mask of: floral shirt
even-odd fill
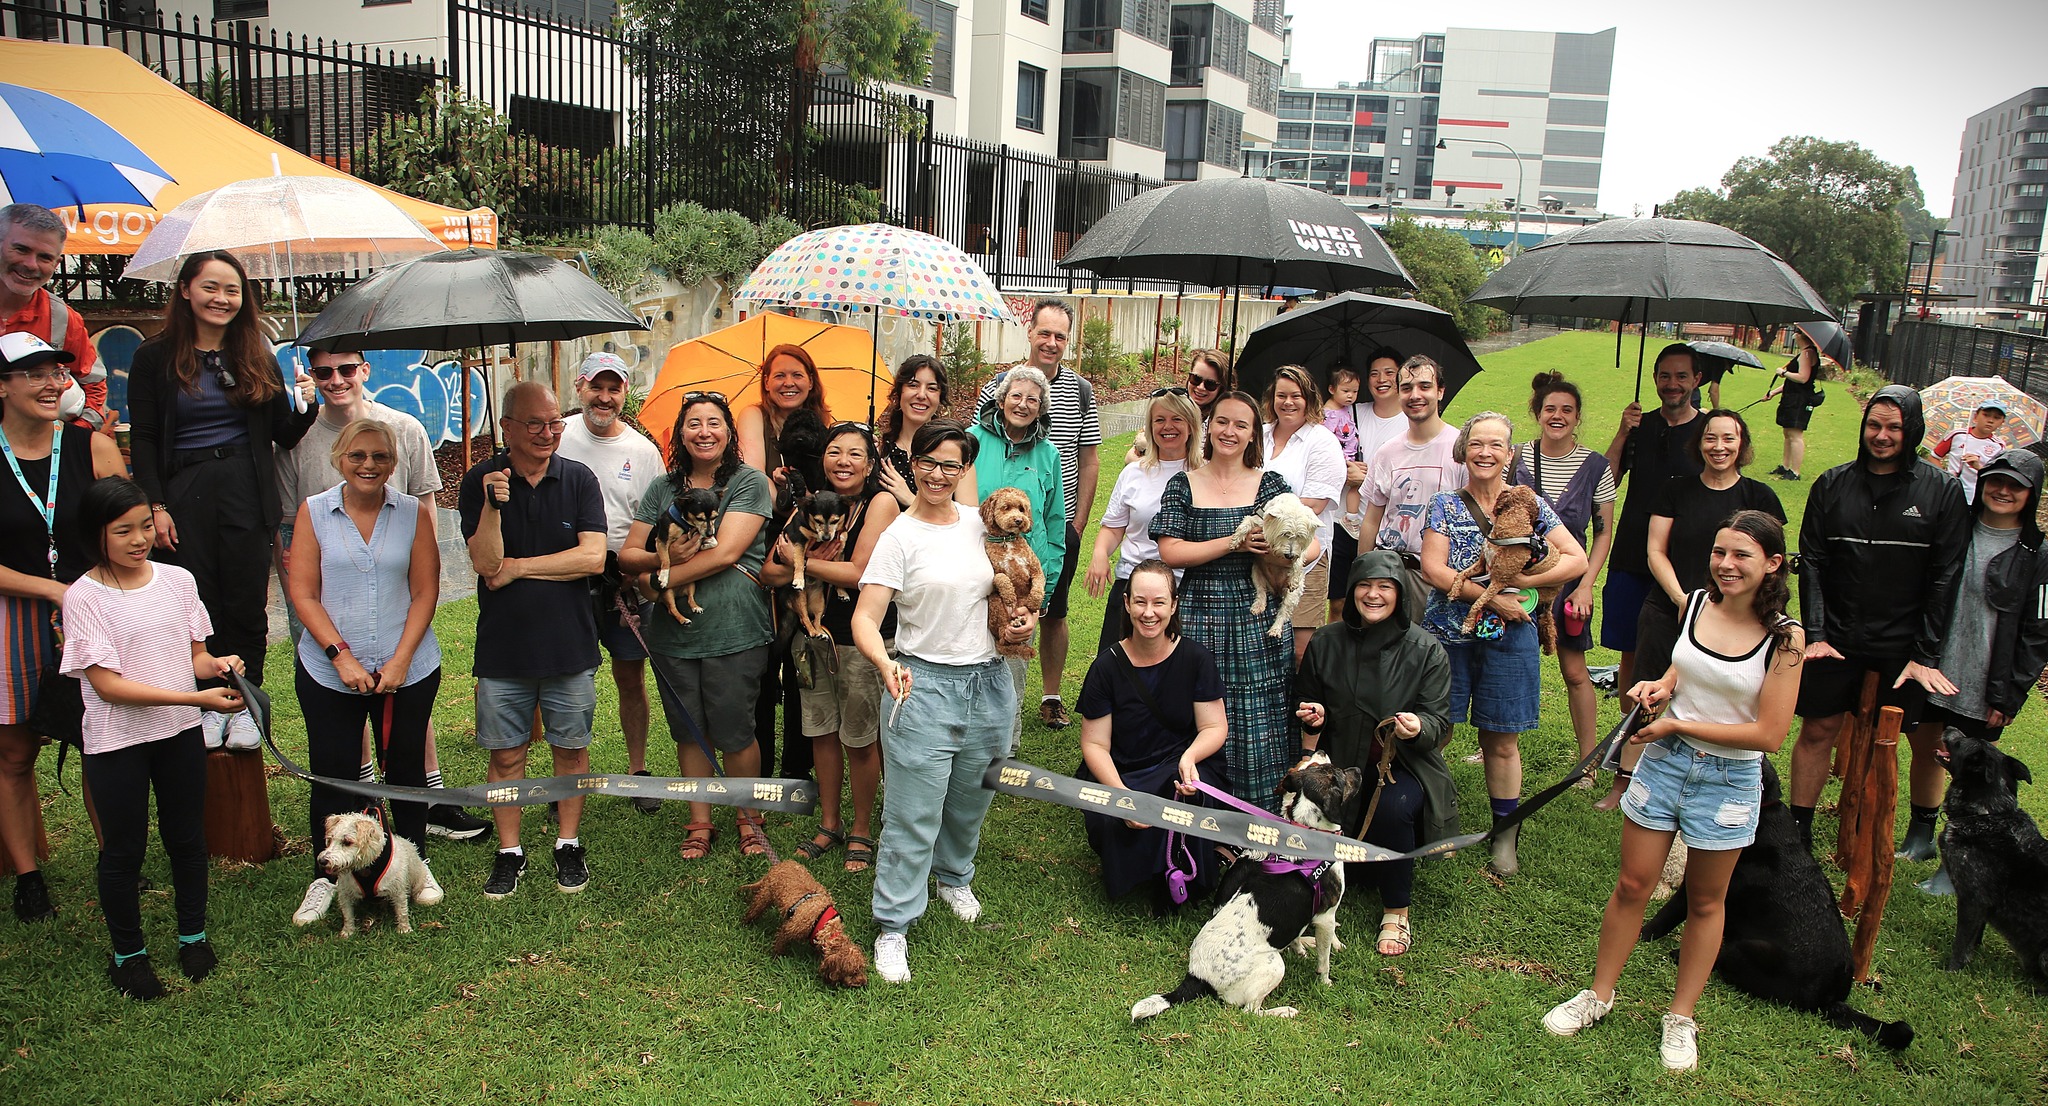
[[[1438,493],[1430,502],[1424,529],[1445,535],[1449,541],[1448,566],[1454,571],[1460,571],[1480,559],[1486,540],[1458,492]],[[1452,643],[1471,641],[1474,636],[1463,631],[1463,622],[1471,607],[1470,600],[1453,601],[1443,590],[1430,588],[1423,621],[1424,627],[1441,641]],[[1540,537],[1562,524],[1548,502],[1539,497],[1538,552],[1541,556]]]

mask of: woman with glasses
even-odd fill
[[[941,417],[949,408],[949,386],[941,363],[931,355],[915,354],[899,364],[879,425],[879,444],[886,463],[879,466],[880,485],[897,500],[901,509],[908,509],[915,501],[916,489],[910,449],[917,431],[934,417]]]
[[[440,558],[434,530],[433,504],[390,486],[398,461],[398,434],[388,423],[359,418],[340,430],[329,452],[342,482],[310,497],[297,508],[288,595],[306,629],[296,645],[295,686],[306,728],[309,769],[317,776],[351,779],[358,769],[363,729],[367,721],[383,778],[398,786],[425,787],[427,731],[441,678],[440,654],[431,621],[439,598]],[[327,817],[366,808],[366,800],[316,783],[309,798],[310,840],[323,842]],[[424,858],[427,851],[427,803],[393,801],[390,830],[412,842]],[[323,917],[335,894],[334,873],[325,872],[316,855],[313,880],[292,920],[301,926]],[[442,890],[429,872],[426,888],[415,897],[426,906],[441,901]]]
[[[1262,438],[1266,470],[1280,474],[1307,508],[1318,515],[1318,541],[1325,554],[1331,551],[1337,503],[1346,485],[1346,458],[1337,436],[1322,422],[1320,392],[1307,370],[1297,364],[1279,367],[1264,396],[1264,413],[1269,421]],[[1302,597],[1294,613],[1293,656],[1298,661],[1315,630],[1326,622],[1326,603],[1321,599],[1330,591],[1330,558],[1326,554],[1310,564]]]
[[[1199,349],[1191,353],[1186,382],[1190,398],[1198,409],[1205,423],[1213,413],[1216,405],[1232,384],[1230,356],[1219,350]]]
[[[242,265],[229,253],[214,251],[189,256],[181,267],[161,332],[138,347],[129,374],[128,395],[134,477],[150,497],[159,559],[190,571],[214,629],[207,646],[213,654],[243,656],[251,683],[261,685],[268,624],[267,605],[273,538],[282,519],[274,456],[295,446],[317,418],[312,379],[287,384],[261,327],[257,293],[250,289]],[[207,747],[258,748],[261,736],[246,712],[232,718],[210,713],[201,727]]]
[[[659,599],[660,590],[695,582],[697,611],[679,623],[664,602],[653,602],[643,628],[667,722],[685,776],[707,776],[714,770],[707,750],[716,747],[728,776],[749,777],[762,774],[762,753],[754,735],[754,705],[771,658],[773,631],[770,609],[760,576],[770,542],[766,526],[773,509],[773,494],[766,474],[742,463],[731,412],[722,394],[694,391],[684,397],[670,440],[670,470],[647,490],[620,554],[621,570],[638,576],[645,599]],[[708,489],[717,496],[716,544],[663,571],[648,543],[653,528],[684,488]],[[692,802],[679,856],[692,861],[707,857],[716,837],[709,804]],[[760,812],[741,808],[735,814],[742,856],[766,855],[770,850]]]
[[[1124,602],[1132,572],[1139,564],[1158,557],[1158,547],[1149,534],[1151,519],[1157,514],[1166,483],[1175,475],[1202,465],[1202,436],[1200,416],[1184,386],[1154,391],[1147,409],[1145,427],[1138,432],[1137,460],[1125,464],[1107,501],[1085,581],[1090,596],[1101,597],[1111,577],[1110,555],[1116,552],[1115,581],[1110,589],[1098,646],[1099,654],[1124,636]]]
[[[929,905],[928,882],[936,876],[938,895],[961,921],[971,923],[981,917],[982,905],[971,887],[982,826],[994,794],[980,782],[993,762],[1004,755],[1016,715],[1016,688],[997,653],[987,613],[994,582],[978,511],[954,500],[955,486],[977,458],[977,440],[958,423],[936,419],[921,428],[912,446],[919,491],[915,503],[884,531],[868,561],[851,624],[855,645],[882,676],[889,698],[882,702],[881,745],[889,789],[872,899],[877,973],[888,983],[908,982],[907,931]],[[1020,606],[1012,611],[1002,638],[1009,643],[1027,642],[1037,626],[1039,612]],[[881,626],[892,602],[897,612],[896,655],[889,654]]]
[[[0,684],[0,846],[16,874],[13,909],[21,922],[41,921],[56,915],[39,865],[38,846],[43,830],[34,768],[41,742],[25,725],[45,675],[57,669],[61,651],[55,619],[67,587],[93,564],[86,538],[70,524],[86,489],[99,477],[126,474],[112,437],[60,421],[59,406],[72,378],[66,367],[75,358],[23,332],[0,337],[0,449],[11,471],[0,480],[21,490],[0,487],[0,639],[5,668]]]
[[[1266,635],[1267,619],[1251,617],[1255,557],[1271,550],[1257,527],[1241,548],[1233,548],[1233,536],[1242,520],[1261,511],[1273,497],[1291,491],[1283,477],[1263,468],[1263,429],[1256,400],[1234,390],[1219,400],[1207,426],[1205,463],[1168,479],[1149,530],[1166,565],[1183,570],[1180,598],[1181,621],[1188,639],[1201,644],[1215,654],[1225,682],[1225,705],[1231,736],[1224,749],[1232,794],[1277,812],[1276,789],[1296,750],[1290,694],[1293,655],[1290,640]],[[1321,548],[1312,546],[1309,556],[1320,556]]]
[[[868,871],[876,853],[872,817],[880,782],[879,713],[882,689],[879,671],[854,647],[851,621],[860,578],[882,533],[901,511],[894,497],[879,487],[876,444],[864,425],[843,422],[828,429],[821,462],[829,489],[853,504],[841,538],[805,557],[807,579],[823,586],[825,602],[822,624],[831,639],[836,662],[829,671],[814,671],[812,686],[801,691],[803,732],[810,739],[819,788],[819,827],[812,839],[797,847],[805,859],[815,861],[841,844],[846,848],[845,871]],[[776,588],[793,582],[792,549],[787,533],[779,538],[762,573],[764,583]],[[840,794],[843,783],[850,783],[854,819],[850,828],[843,823]],[[879,627],[886,648],[893,648],[897,622],[892,608]]]

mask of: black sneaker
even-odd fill
[[[452,840],[462,841],[474,839],[483,835],[494,823],[471,814],[465,808],[452,804],[434,804],[429,806],[427,817],[427,830],[430,835],[446,837]]]
[[[44,875],[39,870],[20,874],[16,879],[13,909],[18,919],[26,924],[51,919],[56,916],[56,910],[50,898]]]
[[[644,815],[654,815],[661,809],[662,801],[653,797],[642,795],[631,800],[633,807]],[[643,777],[651,777],[651,772],[644,769],[633,773],[633,775]]]
[[[522,853],[500,851],[496,853],[492,871],[483,891],[486,898],[497,900],[506,898],[515,892],[526,867],[526,856]]]
[[[580,844],[572,845],[565,844],[556,846],[553,853],[557,874],[558,889],[565,893],[577,893],[584,889],[589,881],[588,867],[584,848]]]
[[[181,942],[178,951],[178,958],[181,971],[190,981],[197,983],[207,977],[218,964],[217,956],[208,940],[187,943]]]
[[[121,994],[138,1001],[149,1001],[163,996],[165,991],[155,972],[149,956],[145,954],[133,957],[120,964],[110,963],[108,972],[110,981]]]

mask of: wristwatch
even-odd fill
[[[325,656],[331,661],[335,660],[341,652],[350,648],[348,644],[345,640],[340,640],[335,643],[327,646],[324,649]]]

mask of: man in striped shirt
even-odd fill
[[[1040,720],[1057,730],[1070,724],[1072,718],[1061,700],[1061,688],[1069,645],[1068,594],[1079,558],[1080,532],[1090,518],[1099,475],[1098,447],[1101,440],[1099,413],[1090,381],[1061,366],[1075,322],[1073,309],[1061,300],[1043,299],[1034,304],[1029,319],[1027,364],[1043,373],[1051,386],[1046,405],[1051,419],[1050,436],[1060,455],[1067,513],[1065,561],[1041,618],[1040,662],[1044,676]],[[976,415],[996,401],[1003,377],[999,375],[981,389]]]

